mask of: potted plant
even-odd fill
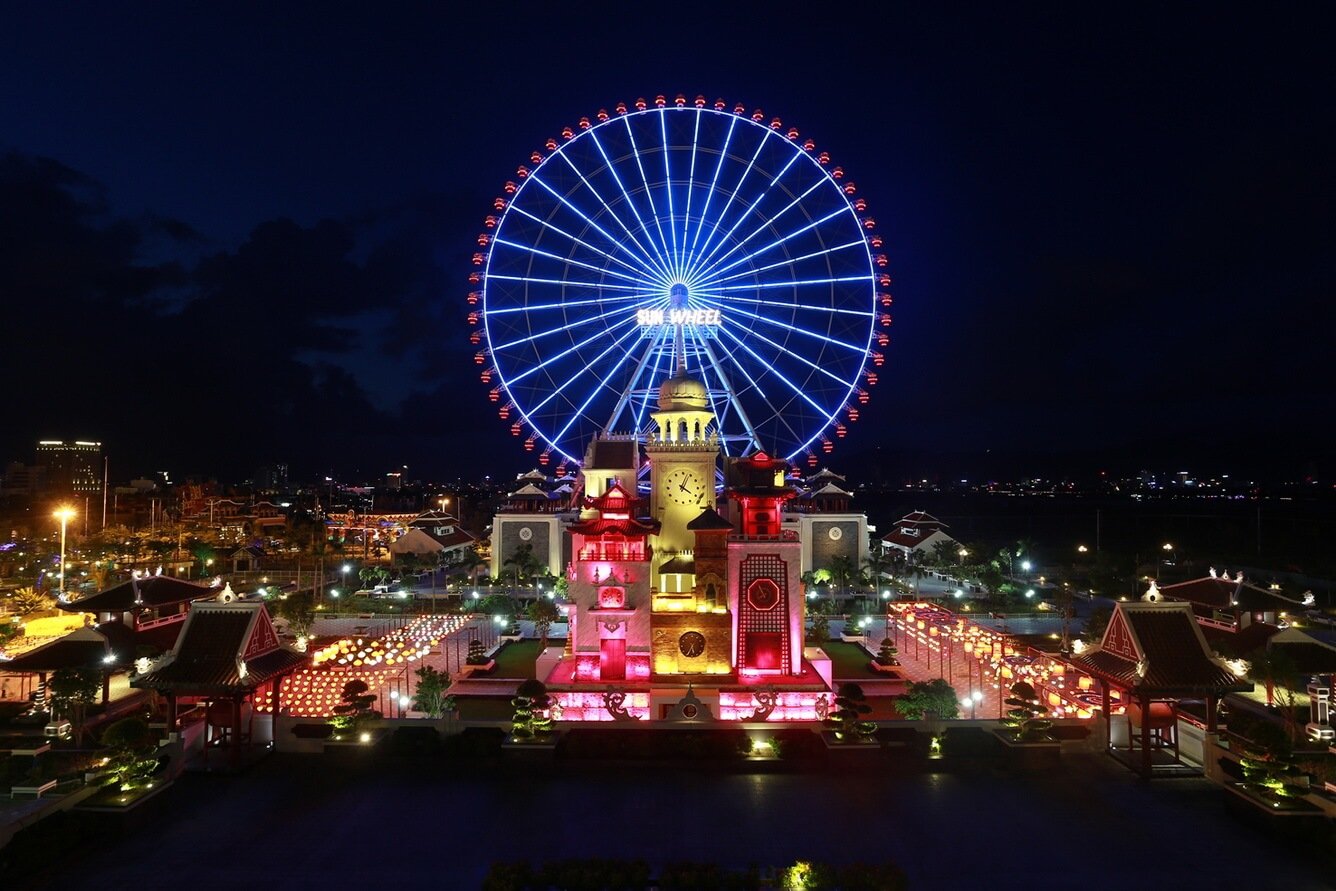
[[[861,687],[853,682],[840,685],[828,716],[824,722],[831,736],[839,743],[866,743],[871,741],[877,725],[864,719],[872,710]]]

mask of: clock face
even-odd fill
[[[705,481],[693,470],[686,468],[679,468],[671,471],[664,477],[662,492],[667,499],[679,504],[705,506],[707,491]]]
[[[679,649],[683,656],[694,658],[700,656],[704,651],[706,644],[706,639],[701,633],[694,631],[688,631],[679,637]]]
[[[843,535],[843,530],[837,526],[831,526],[828,530],[827,534],[830,540],[835,541],[839,541]]]
[[[773,608],[779,600],[779,587],[773,580],[763,578],[752,582],[748,589],[747,596],[748,602],[755,610],[764,611]]]

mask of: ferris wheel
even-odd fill
[[[623,104],[566,128],[518,168],[479,235],[468,301],[474,357],[500,416],[542,462],[576,463],[594,434],[640,434],[650,425],[660,384],[680,366],[705,383],[724,452],[737,455],[760,449],[815,465],[817,451],[829,452],[867,401],[889,341],[891,282],[880,237],[853,182],[809,139],[760,112],[680,96]]]

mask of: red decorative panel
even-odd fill
[[[789,663],[791,642],[789,638],[788,615],[787,562],[773,553],[746,556],[741,562],[739,584],[743,596],[739,598],[739,618],[738,667],[744,669],[783,670]],[[772,658],[777,643],[778,659]]]
[[[279,644],[276,634],[266,612],[261,610],[242,657],[243,661],[257,657],[278,648]]]
[[[1102,641],[1102,649],[1106,652],[1112,653],[1132,661],[1139,660],[1132,634],[1122,611],[1116,609],[1110,620]]]
[[[601,641],[600,650],[600,679],[605,681],[614,680],[624,680],[626,676],[626,639],[605,639]]]
[[[605,609],[621,609],[626,603],[625,588],[610,586],[599,589],[599,607]]]

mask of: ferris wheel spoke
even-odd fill
[[[807,359],[798,353],[758,332],[753,328],[749,328],[747,333],[771,346],[781,354],[786,355],[792,358],[845,387],[849,387],[849,382]],[[768,370],[776,374],[801,393],[805,401],[824,414],[829,415],[829,411],[818,404],[809,396],[804,388],[797,387],[780,372],[773,359],[766,363]],[[736,337],[727,326],[721,325],[719,329],[736,339]],[[748,350],[752,355],[756,355],[750,348],[744,345],[744,349]]]
[[[650,206],[651,213],[670,272],[676,277],[676,272],[672,260],[672,254],[668,247],[667,239],[664,235],[659,213],[653,199],[653,193],[648,183],[647,177],[644,169],[640,151],[636,143],[629,116],[623,118],[631,146],[634,159],[645,189],[645,194]]]
[[[505,246],[531,254],[555,260],[568,266],[576,266],[642,285],[649,284],[642,276],[634,276],[615,271],[578,260],[561,256],[557,254],[497,237],[493,239],[493,244]]]
[[[853,344],[822,334],[804,327],[790,324],[771,317],[745,310],[735,306],[730,307],[720,302],[701,297],[700,302],[710,307],[728,311],[731,314],[740,314],[775,327],[838,346],[856,353],[866,353],[866,346]]]
[[[704,228],[704,220],[708,217],[709,209],[724,162],[728,157],[728,152],[735,126],[738,120],[737,116],[730,116],[730,122],[709,188],[706,193],[705,203],[701,211],[701,221],[696,227],[691,246],[686,259],[688,269],[694,265],[692,260],[701,234]],[[698,112],[698,126],[701,112]]]
[[[611,243],[619,245],[623,251],[631,255],[636,259],[643,259],[634,256],[619,240],[615,238],[583,211],[574,205],[566,196],[562,195],[544,180],[531,172],[526,182],[536,182],[563,205],[574,213],[607,239]],[[564,155],[560,155],[574,170],[574,165]],[[600,203],[607,206],[600,198]],[[614,213],[614,219],[618,219]]]
[[[866,248],[866,241],[860,237],[859,239],[784,260],[718,278],[712,277],[703,287],[716,287],[721,283],[787,266],[792,267],[801,262],[825,256],[841,250],[845,250],[853,247]]]
[[[516,206],[515,211],[523,216],[585,248],[631,271],[645,281],[647,272],[652,276],[654,281],[666,287],[668,282],[660,278],[656,269],[647,270],[642,260],[641,265],[636,266],[618,258],[583,240],[559,227],[528,212]]]
[[[552,363],[588,345],[601,337],[605,337],[613,331],[625,325],[632,325],[631,333],[635,333],[636,329],[633,317],[622,322],[616,323],[590,336],[568,348],[536,364],[532,367],[509,379],[507,383],[512,385],[525,379]]]
[[[659,111],[661,133],[663,145],[663,153],[665,177],[665,190],[667,198],[668,212],[668,227],[672,243],[670,256],[675,276],[680,277],[682,273],[677,243],[673,197],[673,187],[670,165],[670,153],[666,126],[667,112],[662,107]]]
[[[619,307],[594,315],[579,317],[563,325],[543,330],[515,340],[493,346],[491,352],[496,353],[527,343],[532,342],[542,337],[569,332],[586,325],[594,324],[608,318],[620,315],[628,310],[624,307]],[[625,300],[634,298],[620,298]]]
[[[706,337],[698,337],[697,340],[706,355],[713,370],[726,394],[729,406],[736,411],[739,419],[757,449],[761,447],[759,436],[721,363],[715,355]],[[757,388],[758,395],[764,400],[764,393]]]
[[[649,297],[658,296],[659,292],[645,292],[641,289],[628,288],[624,289],[634,292],[628,296],[618,296],[602,297],[578,300],[560,300],[553,303],[520,305],[489,310],[487,314],[493,316],[553,309],[566,309],[579,306],[642,301]],[[516,281],[544,281],[531,279],[517,278]],[[596,289],[600,286],[588,285]],[[550,282],[554,284],[563,284],[560,282]],[[601,286],[605,289],[609,286]]]
[[[870,310],[857,310],[834,307],[741,297],[734,293],[725,294],[714,291],[702,290],[704,291],[692,291],[693,295],[713,297],[717,299],[726,300],[729,304],[740,303],[822,313],[849,315],[868,318],[874,317],[875,313]]]
[[[731,191],[723,207],[717,214],[712,224],[711,231],[700,248],[701,256],[707,259],[712,255],[714,250],[709,246],[718,232],[720,223],[726,218],[730,208],[739,194],[743,185],[754,168],[761,151],[766,146],[766,138],[764,134],[734,187]]]
[[[578,409],[572,413],[566,424],[555,434],[554,440],[561,440],[576,421],[583,417],[585,412],[594,399],[607,388],[609,382],[634,354],[633,350],[628,349],[621,358],[617,360],[603,377],[595,385]],[[572,377],[571,383],[586,371],[592,370],[592,363]]]
[[[775,214],[764,214],[762,223],[746,236],[736,242],[724,254],[716,256],[717,252],[746,219],[746,214],[737,220],[712,252],[701,260],[697,267],[696,278],[706,278],[721,263],[748,243],[758,234],[775,223],[781,217],[823,184],[823,180],[817,180],[795,198],[787,205]],[[752,204],[752,208],[757,207],[797,158],[795,154],[789,162],[766,187]]]
[[[728,357],[747,379],[760,400],[764,402],[773,419],[778,419],[796,438],[800,438],[789,423],[784,413],[777,409],[764,389],[748,371],[745,363],[739,361],[735,356],[736,349],[728,351]],[[725,330],[726,334],[735,341],[737,347],[742,349],[771,371],[793,390],[796,395],[811,403],[811,400],[801,389],[797,387],[780,372],[764,360],[739,339],[729,331]],[[756,446],[759,448],[763,445],[758,437]]]
[[[646,366],[650,359],[655,353],[663,337],[662,328],[648,343],[631,377],[628,385],[624,388],[612,410],[606,425],[602,428],[604,432],[612,432],[618,418],[631,400]]]
[[[635,433],[640,431],[645,410],[650,404],[653,397],[652,393],[653,381],[658,380],[662,373],[660,369],[667,352],[663,348],[664,333],[660,333],[655,350],[654,366],[649,379],[649,387],[643,389],[649,392],[644,395],[635,411]],[[633,388],[638,381],[633,381]]]
[[[612,207],[611,203],[607,201],[588,179],[582,170],[563,152],[558,152],[564,161],[581,181],[599,204],[613,219],[618,224],[639,250],[640,254],[636,255],[617,240],[616,244],[622,251],[638,261],[649,272],[666,286],[670,282],[671,275],[656,251],[648,250],[634,234]],[[646,230],[645,234],[648,239],[650,235]]]
[[[846,212],[850,212],[847,207],[837,209],[822,217],[788,234],[769,243],[745,256],[736,259],[727,265],[713,270],[716,274],[724,272],[780,246]]]
[[[695,174],[700,125],[702,114],[698,108],[695,113],[695,119],[693,131],[691,157],[687,181],[687,189],[686,204],[683,216],[683,226],[681,248],[679,259],[680,266],[685,269],[688,263],[687,250],[693,189],[695,182]]]
[[[580,367],[564,383],[551,388],[551,392],[529,410],[528,416],[533,416],[543,409],[548,403],[560,396],[564,395],[566,388],[571,386],[582,375],[589,371],[605,356],[616,348],[630,337],[637,334],[636,328],[631,330],[615,339],[610,343],[591,360],[582,363]],[[631,355],[629,350],[626,355]]]
[[[597,128],[587,131],[589,136],[604,162],[604,167],[612,177],[622,195],[623,199],[635,218],[645,238],[648,248],[637,239],[623,223],[623,228],[646,256],[652,258],[657,268],[662,272],[665,281],[670,281],[672,277],[670,265],[654,243],[653,236],[622,181],[597,134]]]

